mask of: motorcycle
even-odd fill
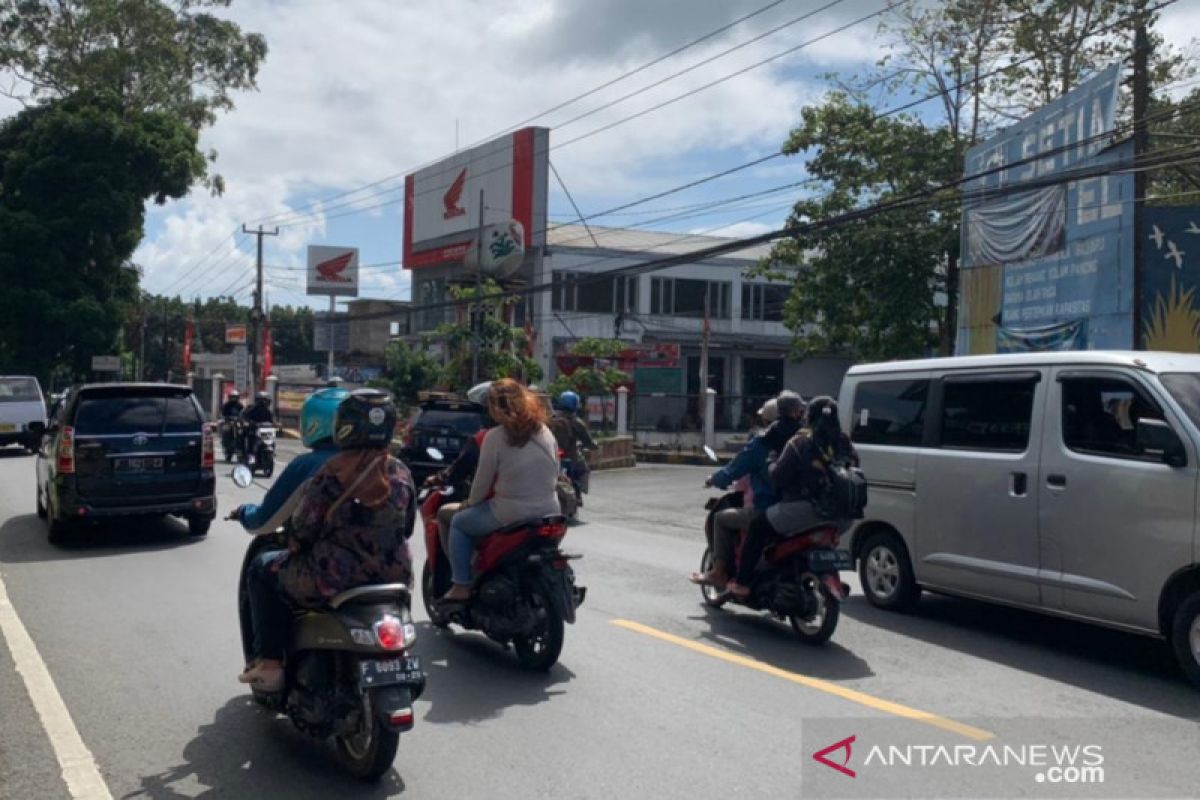
[[[409,654],[417,633],[410,613],[411,596],[407,585],[395,583],[355,587],[331,599],[325,609],[296,609],[285,659],[285,684],[282,692],[268,693],[252,688],[255,701],[273,712],[286,715],[299,731],[321,742],[332,737],[339,761],[356,777],[373,782],[394,764],[401,734],[414,727],[413,701],[422,695],[427,680],[418,657]],[[253,656],[253,632],[245,574],[251,561],[265,550],[285,548],[285,537],[278,533],[254,537],[246,553],[238,586],[238,609],[244,653],[248,663]],[[245,489],[254,479],[249,467],[239,464],[233,471],[234,484]]]
[[[586,588],[577,586],[570,561],[581,557],[560,551],[560,545],[567,532],[566,520],[559,515],[504,527],[479,541],[473,559],[474,583],[469,601],[443,608],[439,600],[451,585],[449,556],[442,550],[437,518],[439,510],[454,493],[453,487],[429,485],[422,488],[417,498],[425,533],[427,558],[422,574],[422,595],[426,611],[433,625],[443,629],[455,623],[469,630],[478,630],[503,645],[512,644],[520,665],[532,670],[548,670],[557,662],[564,642],[565,623],[575,623],[576,611],[586,597]]]
[[[831,638],[839,621],[841,604],[849,594],[849,586],[840,580],[839,571],[854,569],[850,552],[838,547],[843,529],[842,523],[831,520],[808,529],[777,538],[767,546],[754,574],[749,597],[742,599],[709,585],[701,585],[701,594],[706,605],[716,609],[730,603],[769,613],[781,621],[788,620],[796,636],[805,643],[816,645],[823,644]],[[742,507],[744,500],[742,492],[734,491],[708,500],[705,507],[708,512],[704,527],[707,545],[700,566],[701,573],[706,573],[713,567],[713,540],[716,514],[725,509]],[[748,531],[742,530],[739,534],[736,551],[740,554]],[[719,463],[715,453],[707,445],[704,450],[711,460]]]
[[[273,474],[275,463],[276,441],[278,428],[272,425],[249,423],[243,423],[247,426],[247,436],[239,439],[246,452],[241,454],[241,461],[250,468],[252,474],[258,472],[269,479]]]
[[[221,442],[224,456],[226,463],[230,463],[234,460],[238,453],[237,426],[237,417],[222,417],[220,425]]]

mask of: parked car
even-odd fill
[[[1200,685],[1200,561],[1197,556],[1197,482],[1200,477],[1200,356],[1164,353],[1073,352],[955,358],[857,366],[847,373],[840,394],[842,421],[860,453],[871,494],[865,517],[852,533],[865,597],[875,606],[899,610],[913,606],[923,589],[1002,603],[1168,639],[1187,676]]]
[[[420,400],[418,412],[407,428],[399,455],[409,468],[418,484],[431,474],[440,470],[455,460],[467,442],[483,425],[484,408],[475,403],[449,394],[437,393],[428,393]],[[434,461],[427,452],[430,448],[440,451],[444,457],[444,461]]]
[[[40,435],[35,428],[30,427],[35,423],[40,423],[44,426],[46,419],[46,404],[40,386],[36,378],[29,376],[0,376],[0,447],[16,444],[26,448],[31,452],[36,452],[40,441]]]
[[[50,541],[59,542],[87,522],[118,517],[173,515],[187,520],[190,536],[205,536],[216,513],[213,430],[205,421],[199,404],[190,387],[162,384],[111,383],[72,387],[46,426],[37,425],[44,432],[37,457],[37,515],[47,520]]]

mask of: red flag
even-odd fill
[[[265,386],[266,379],[271,373],[273,369],[273,346],[270,327],[269,320],[264,321],[263,341],[262,364],[262,382]]]
[[[185,373],[191,371],[192,357],[192,351],[194,332],[194,322],[190,319],[185,322],[185,328],[183,346],[183,368]]]

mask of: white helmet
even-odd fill
[[[770,424],[777,420],[779,416],[778,403],[775,398],[771,398],[764,403],[757,413],[761,418],[764,423]]]
[[[468,400],[479,405],[486,405],[489,391],[491,386],[491,382],[487,381],[478,384],[469,389],[466,394]]]

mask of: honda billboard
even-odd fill
[[[525,128],[457,154],[405,177],[404,266],[409,269],[463,261],[481,225],[501,225],[513,220],[519,222],[527,236],[527,246],[541,244],[546,226],[549,132],[546,128]]]

